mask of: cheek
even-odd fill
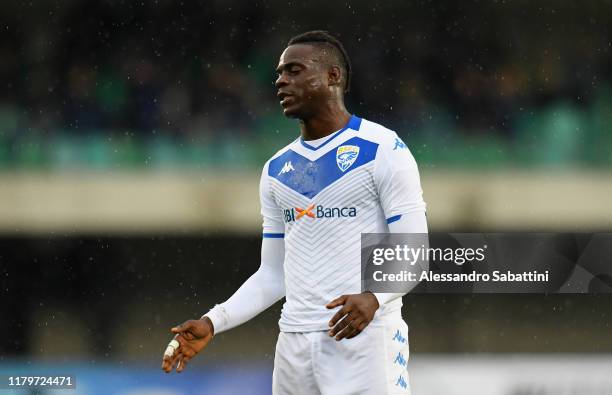
[[[324,81],[323,81],[319,78],[315,77],[311,77],[306,80],[305,86],[306,85],[307,92],[305,92],[311,96],[317,96],[321,93],[326,90],[326,87]]]
[[[322,84],[322,82],[318,79],[313,77],[308,80],[307,83],[309,90],[313,90],[315,91],[320,89]]]

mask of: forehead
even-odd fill
[[[304,43],[305,44],[296,44],[288,46],[282,53],[279,60],[279,67],[292,63],[299,63],[304,64],[320,62],[323,50],[317,46]]]

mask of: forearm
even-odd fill
[[[284,239],[264,238],[262,242],[262,262],[260,268],[225,302],[216,306],[205,315],[212,321],[215,334],[232,328],[249,320],[282,298],[285,294],[283,266],[284,254]]]
[[[415,212],[401,215],[400,218],[389,224],[389,233],[410,233],[427,234],[428,232],[426,216],[424,211]],[[418,282],[414,282],[412,288],[403,293],[374,293],[378,301],[381,306],[403,296],[416,286]],[[424,261],[421,266],[417,269],[419,272],[423,270],[428,270],[428,262]]]

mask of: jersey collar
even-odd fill
[[[353,129],[351,130],[359,131],[362,119],[355,115],[351,115],[350,119],[344,127],[337,132],[329,139],[317,147],[310,145],[302,139],[304,138],[302,137],[299,138],[301,145],[310,150],[315,151],[323,147],[331,141],[338,137],[341,134],[348,129]]]

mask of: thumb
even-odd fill
[[[177,334],[183,333],[184,332],[190,330],[193,324],[189,321],[179,325],[172,328],[171,327],[171,332]]]
[[[345,295],[343,295],[333,300],[326,305],[327,308],[330,309],[334,308],[338,306],[343,305],[346,303],[347,296]]]

